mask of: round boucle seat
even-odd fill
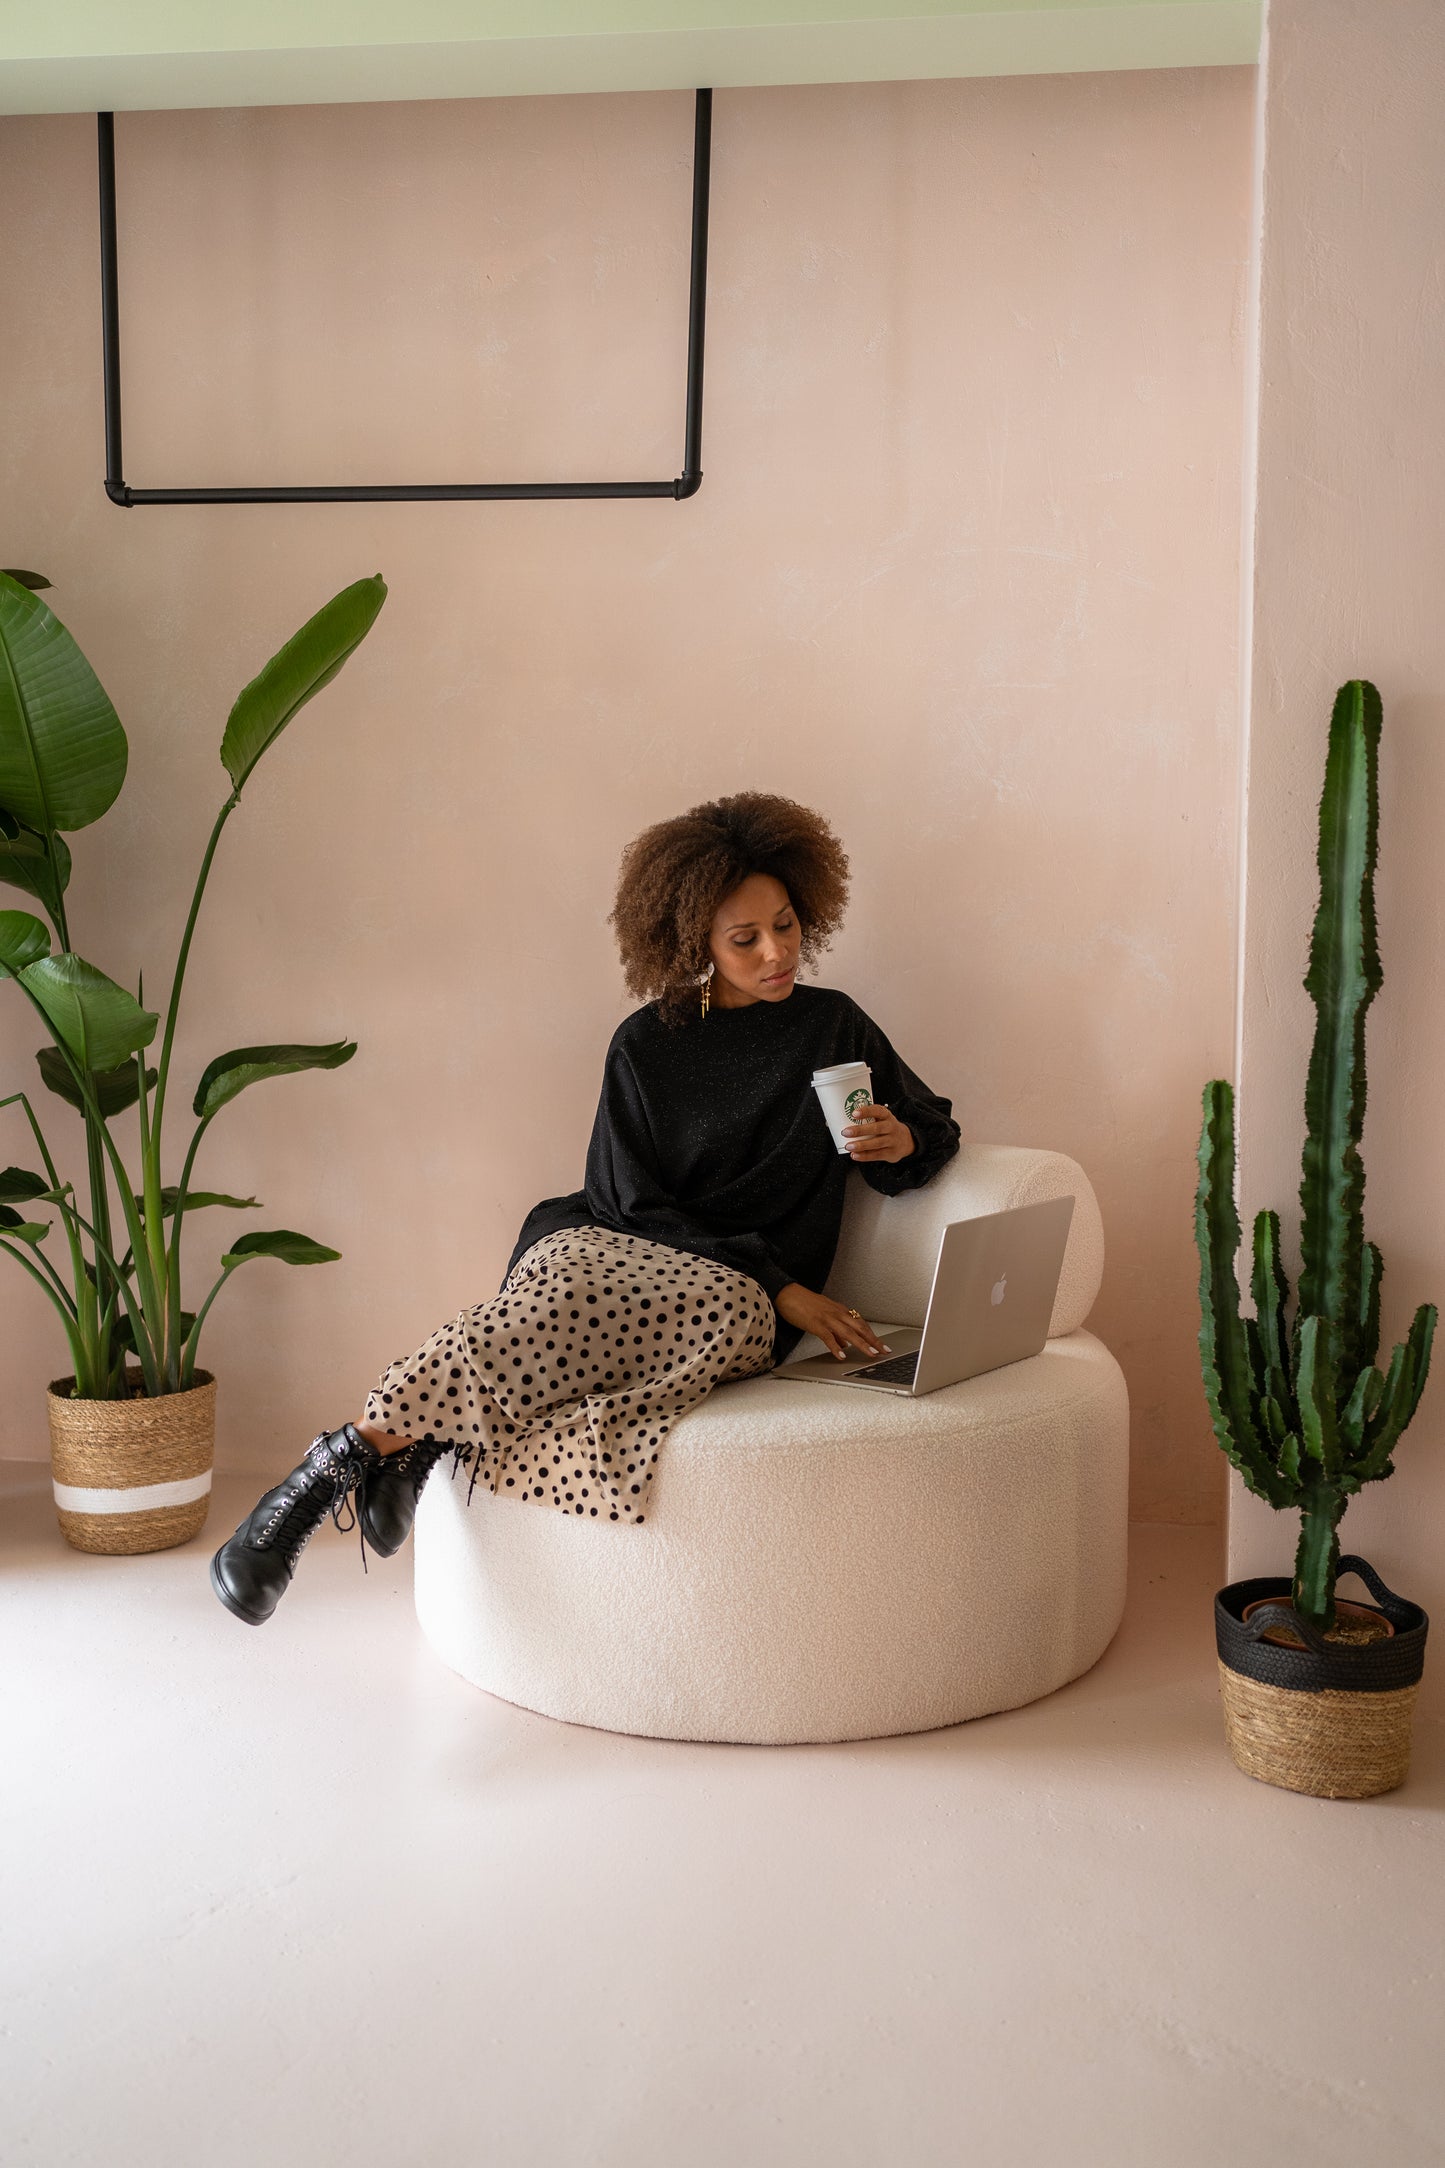
[[[439,1473],[424,1492],[416,1528],[416,1599],[420,1624],[439,1656],[466,1679],[507,1700],[563,1720],[656,1737],[761,1743],[846,1740],[934,1728],[1031,1701],[1081,1674],[1104,1652],[1123,1613],[1129,1409],[1115,1358],[1082,1326],[1102,1275],[1102,1238],[1094,1193],[1076,1163],[1058,1154],[969,1145],[925,1189],[884,1200],[852,1172],[839,1251],[827,1286],[883,1327],[921,1318],[944,1223],[1063,1192],[1078,1199],[1050,1340],[1041,1355],[914,1400],[761,1376],[720,1386],[672,1426],[663,1445],[647,1521],[638,1529],[575,1519],[468,1487]]]

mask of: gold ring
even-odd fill
[[[857,1318],[861,1318],[862,1313],[855,1308],[850,1308],[849,1314]]]

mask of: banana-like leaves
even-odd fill
[[[333,679],[368,632],[386,597],[387,587],[379,574],[349,585],[306,622],[239,695],[231,711],[222,741],[221,759],[239,794],[261,756],[303,705]],[[0,787],[0,803],[6,798]]]
[[[30,590],[49,590],[53,584],[44,576],[35,572],[14,568],[4,568],[3,576],[13,580]]]
[[[264,1079],[311,1069],[333,1069],[350,1060],[357,1050],[356,1042],[341,1041],[326,1045],[283,1044],[272,1046],[238,1048],[211,1061],[204,1070],[194,1097],[193,1112],[207,1120],[249,1085]]]
[[[24,1221],[19,1213],[6,1206],[0,1206],[0,1236],[14,1239],[32,1246],[41,1241],[49,1231],[50,1223],[41,1224]]]
[[[53,837],[53,852],[47,839],[12,821],[13,834],[0,833],[0,882],[32,895],[44,905],[54,918],[59,918],[62,897],[70,879],[72,863],[70,853],[59,833]]]
[[[342,1254],[294,1231],[284,1230],[245,1234],[222,1256],[223,1269],[232,1269],[252,1257],[266,1256],[295,1265],[305,1265],[338,1260]]]
[[[255,1198],[242,1198],[206,1191],[187,1191],[184,1205],[187,1212],[210,1207],[222,1207],[238,1209],[258,1208],[260,1202]],[[161,1208],[163,1217],[171,1217],[175,1211],[180,1192],[178,1186],[165,1186],[161,1192]],[[146,1209],[145,1197],[138,1194],[135,1199],[137,1209],[143,1216]]]
[[[30,964],[17,975],[41,1007],[55,1035],[82,1069],[108,1071],[152,1042],[160,1019],[140,1006],[127,991],[78,956],[64,952]]]
[[[128,756],[126,735],[98,678],[68,630],[25,583],[0,572],[0,802],[35,833],[81,829],[101,817],[113,803],[124,781]]]
[[[139,1098],[139,1082],[135,1060],[128,1059],[107,1071],[91,1074],[90,1083],[102,1116],[108,1119],[127,1110]],[[85,1099],[63,1054],[53,1045],[37,1050],[36,1059],[45,1087],[80,1112],[85,1112]],[[157,1071],[152,1067],[146,1071],[147,1091],[152,1090],[157,1082]]]
[[[32,1172],[12,1166],[0,1171],[0,1204],[11,1205],[50,1195],[50,1186],[45,1177]]]
[[[0,910],[0,978],[18,977],[29,967],[49,956],[51,945],[50,934],[43,924],[30,913]]]

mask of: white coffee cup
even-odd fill
[[[812,1082],[839,1153],[848,1153],[852,1141],[843,1134],[845,1126],[853,1121],[858,1108],[872,1101],[870,1068],[865,1061],[852,1061],[814,1072]]]

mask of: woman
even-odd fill
[[[924,1185],[959,1148],[950,1102],[931,1093],[846,993],[796,982],[842,921],[849,861],[822,817],[785,797],[745,791],[648,828],[625,850],[612,914],[628,989],[646,1002],[618,1027],[609,1046],[582,1191],[540,1202],[525,1220],[499,1293],[442,1326],[419,1350],[388,1368],[357,1421],[318,1437],[295,1471],[265,1496],[211,1562],[213,1588],[236,1617],[262,1624],[289,1585],[300,1550],[329,1510],[336,1518],[353,1492],[364,1545],[390,1557],[409,1533],[423,1483],[446,1452],[501,1497],[549,1504],[574,1515],[643,1525],[660,1444],[670,1424],[720,1382],[765,1372],[813,1332],[834,1355],[889,1353],[857,1310],[822,1294],[837,1248],[849,1158],[884,1196]],[[881,1102],[860,1108],[839,1155],[810,1082],[815,1069],[862,1058]]]

